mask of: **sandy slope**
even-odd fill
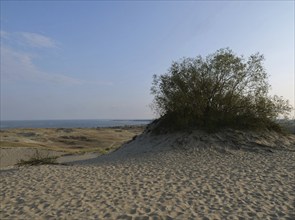
[[[49,166],[27,167],[6,171],[1,171],[1,185],[0,196],[1,206],[0,219],[6,219],[142,219],[295,219],[295,151],[293,138],[275,139],[282,141],[270,147],[271,141],[265,142],[263,147],[252,150],[247,149],[247,145],[243,148],[230,146],[226,149],[221,150],[222,145],[212,136],[196,133],[188,135],[166,135],[154,137],[144,134],[111,155],[89,160],[70,166]],[[285,140],[286,147],[276,147]],[[202,142],[198,137],[206,139]],[[219,139],[224,138],[219,133]],[[206,149],[204,143],[209,144]]]
[[[50,150],[31,148],[18,147],[14,147],[12,148],[0,148],[0,170],[2,169],[3,170],[10,169],[16,165],[16,164],[22,160],[29,160],[34,157],[36,156],[37,151],[41,158],[42,157],[46,158],[47,157],[58,157],[56,160],[57,163],[75,163],[81,161],[88,160],[93,158],[97,158],[97,157],[102,154],[96,152],[92,152],[79,154],[68,154],[64,152]]]
[[[10,167],[16,164],[21,160],[28,160],[33,157],[36,153],[37,150],[32,148],[16,147],[12,148],[0,148],[0,169],[3,168]],[[52,151],[40,149],[39,151],[38,149],[38,153],[43,157],[61,156],[62,155],[66,153],[56,151]]]

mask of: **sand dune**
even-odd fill
[[[295,160],[294,137],[284,139],[289,147],[268,146],[273,150],[266,149],[253,151],[239,147],[235,149],[231,146],[222,152],[217,146],[205,147],[192,146],[200,141],[191,135],[174,135],[174,139],[168,136],[152,137],[148,134],[144,134],[112,154],[67,166],[56,165],[52,166],[23,167],[5,171],[1,171],[1,187],[0,196],[1,206],[0,219],[7,219],[295,219]],[[213,143],[214,137],[208,136],[204,143]]]

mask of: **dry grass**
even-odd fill
[[[30,166],[39,165],[43,165],[50,164],[48,165],[59,164],[56,161],[57,157],[51,156],[48,155],[50,154],[44,155],[43,155],[36,149],[35,153],[30,159],[26,160],[22,160],[22,159],[18,161],[17,166]]]
[[[113,150],[119,147],[121,144],[130,140],[135,136],[143,132],[144,128],[145,127],[138,126],[134,127],[110,128],[79,128],[69,129],[57,128],[59,129],[51,128],[21,129],[17,129],[1,130],[0,135],[0,148],[26,147],[40,149],[44,149],[58,151],[62,151],[68,153],[73,153],[96,152],[105,153]]]

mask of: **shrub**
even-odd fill
[[[268,76],[263,65],[264,57],[258,53],[250,56],[247,60],[242,56],[237,56],[230,49],[226,48],[217,51],[204,58],[200,56],[193,58],[184,58],[177,62],[173,62],[167,73],[159,76],[154,75],[153,84],[151,91],[154,96],[153,108],[160,116],[159,126],[165,127],[171,129],[180,129],[192,127],[199,127],[211,130],[212,129],[224,127],[253,128],[267,128],[276,127],[274,120],[280,115],[286,116],[291,109],[291,107],[288,102],[277,96],[272,97],[268,95],[270,87],[268,83]]]
[[[57,157],[49,156],[48,155],[44,156],[41,155],[37,149],[35,152],[35,153],[30,159],[26,160],[21,160],[15,165],[19,166],[23,166],[28,165],[28,166],[37,165],[54,164],[59,164],[56,161]]]

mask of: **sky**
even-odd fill
[[[238,55],[250,56],[258,51],[265,56],[265,68],[270,76],[269,81],[272,86],[271,94],[282,96],[294,105],[294,1],[136,1],[1,1],[1,106],[1,120],[75,119],[151,119],[157,117],[150,108],[153,98],[150,92],[153,74],[164,74],[173,62],[183,57],[205,56],[221,48],[229,47]]]

